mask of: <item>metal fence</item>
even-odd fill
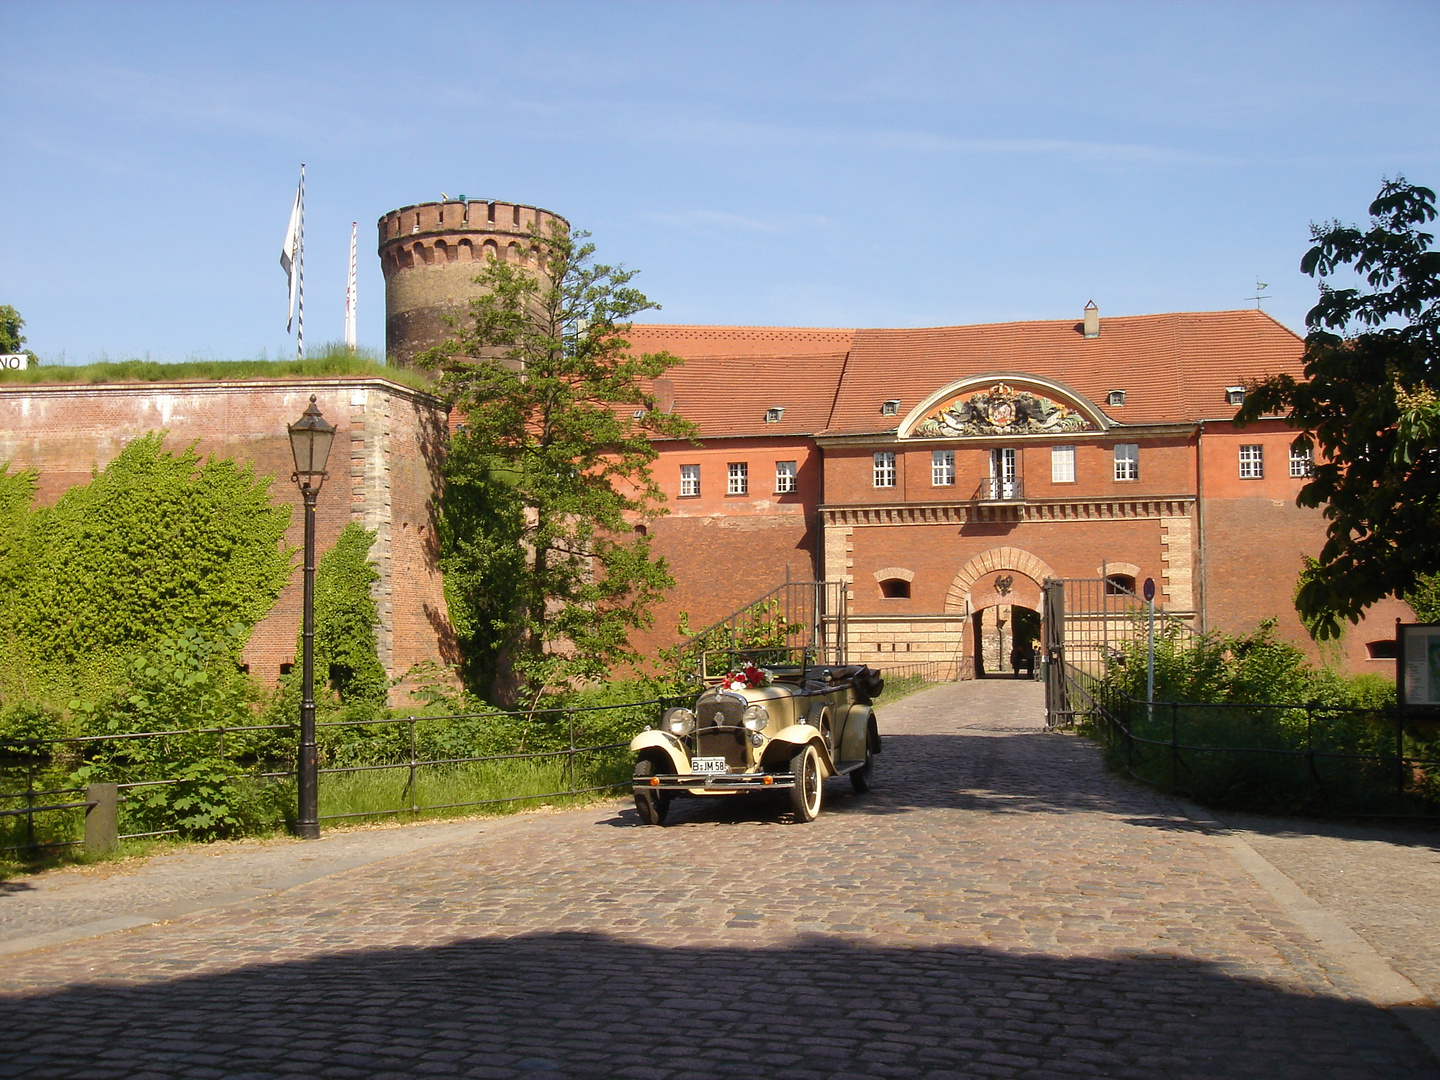
[[[690,637],[678,648],[679,669],[700,676],[704,670],[704,654],[709,651],[738,652],[757,650],[788,650],[805,652],[814,664],[843,665],[848,652],[845,581],[788,581]]]
[[[569,797],[627,786],[629,781],[628,758],[618,754],[641,727],[658,722],[660,712],[680,699],[657,698],[614,705],[528,711],[496,711],[378,719],[345,719],[317,722],[317,733],[331,761],[320,769],[322,805],[339,778],[375,774],[404,775],[397,803],[320,814],[321,820],[388,817],[524,801]],[[213,738],[213,761],[227,762],[227,743],[274,732],[293,744],[296,725],[250,725],[64,738],[11,740],[0,744],[0,782],[13,789],[0,791],[0,820],[24,819],[24,840],[0,847],[0,852],[32,851],[81,845],[85,815],[97,805],[88,785],[44,783],[44,776],[77,769],[102,749],[133,741],[184,738],[192,748]],[[433,802],[421,797],[423,773],[505,763],[559,764],[547,774],[558,782],[536,790]],[[145,790],[195,784],[194,779],[177,775],[126,778],[122,770],[111,776],[122,807],[137,800]],[[275,768],[236,769],[209,781],[246,781],[279,785],[292,792],[296,770],[292,759],[274,761]],[[178,834],[180,828],[122,829],[127,815],[121,810],[122,828],[114,839],[135,839]],[[325,736],[348,728],[349,741]],[[482,743],[490,753],[465,752],[467,740],[472,750]],[[278,815],[266,824],[286,825],[288,818]],[[50,836],[42,838],[36,822],[48,825]],[[510,746],[497,749],[495,743],[509,740]]]
[[[1395,708],[1375,709],[1308,703],[1216,703],[1138,700],[1116,689],[1093,671],[1067,664],[1064,673],[1073,713],[1090,724],[1108,750],[1113,763],[1138,780],[1202,800],[1263,808],[1295,807],[1324,815],[1434,817],[1440,806],[1440,724],[1405,719]]]

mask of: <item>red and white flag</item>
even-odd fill
[[[346,297],[345,322],[345,343],[352,352],[356,349],[356,296],[357,268],[357,232],[358,222],[352,221],[352,233],[350,243],[350,253]]]

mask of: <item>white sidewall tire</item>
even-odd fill
[[[806,823],[814,820],[820,812],[823,800],[823,782],[820,755],[814,743],[807,745],[792,758],[791,769],[794,785],[790,790],[791,806],[796,823]]]

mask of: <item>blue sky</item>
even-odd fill
[[[388,210],[448,193],[544,205],[593,233],[602,257],[642,271],[636,283],[664,309],[650,321],[837,326],[907,326],[1075,317],[1092,296],[1104,315],[1249,307],[1257,275],[1270,284],[1265,309],[1298,331],[1316,287],[1297,270],[1312,221],[1361,219],[1384,174],[1440,186],[1440,4],[1117,4],[528,3],[432,5],[0,3],[0,110],[9,164],[1,174],[0,300],[21,310],[30,344],[45,360],[289,356],[279,250],[300,161],[308,163],[306,341],[340,338],[349,222],[361,222],[360,341],[383,345],[383,286],[375,253],[375,220]]]

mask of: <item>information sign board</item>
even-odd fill
[[[1398,623],[1396,627],[1397,637],[1397,696],[1401,708],[1408,711],[1433,712],[1440,711],[1440,623],[1420,624],[1408,624]]]
[[[7,370],[23,370],[27,368],[29,363],[29,357],[25,354],[0,354],[0,369]]]

